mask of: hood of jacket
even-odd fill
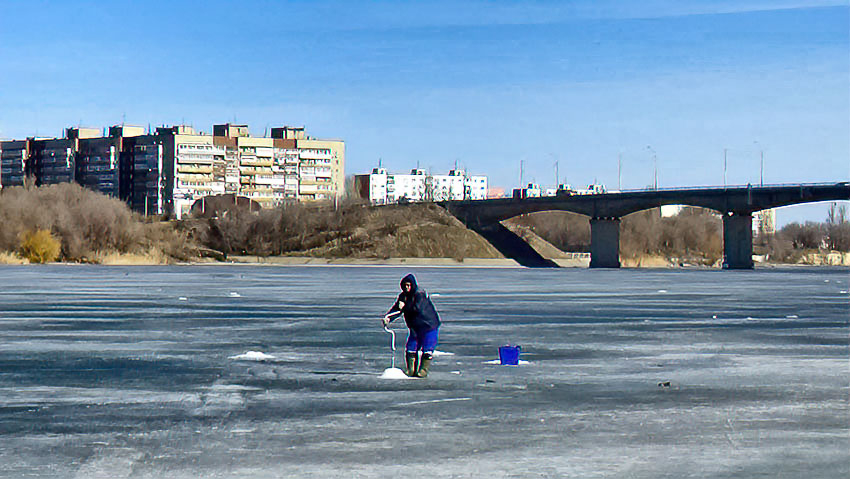
[[[404,276],[400,282],[400,286],[403,292],[405,290],[404,289],[402,285],[406,282],[409,282],[411,285],[411,293],[415,293],[417,290],[417,283],[415,278],[413,274],[406,274],[408,275]]]

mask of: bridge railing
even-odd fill
[[[661,191],[699,191],[741,189],[795,188],[808,187],[839,186],[838,185],[848,186],[850,182],[844,181],[837,182],[825,182],[762,184],[755,185],[751,184],[737,185],[716,185],[712,186],[708,185],[654,188],[650,187],[639,189],[627,189],[607,191],[600,193],[574,194],[568,196],[594,196],[608,194],[633,193],[643,193]],[[509,196],[499,198],[493,198],[478,200],[444,200],[447,202],[487,201],[493,199],[503,200],[508,199],[515,199]],[[522,199],[550,198],[554,198],[558,196],[542,196],[538,197],[531,197]]]
[[[823,182],[801,183],[785,183],[763,184],[708,185],[694,186],[664,187],[657,188],[653,187],[649,187],[638,189],[626,189],[610,191],[604,193],[629,193],[657,191],[708,190],[760,188],[796,187],[794,188],[805,187],[847,185],[848,181],[841,181],[839,182]]]

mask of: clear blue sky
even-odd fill
[[[618,187],[618,156],[622,156],[622,188],[641,188],[653,183],[653,154],[657,161],[659,186],[717,185],[723,182],[723,149],[728,149],[727,181],[732,184],[759,183],[761,150],[765,156],[765,183],[843,181],[850,179],[850,8],[847,1],[738,0],[558,1],[341,1],[56,2],[0,0],[0,137],[57,136],[69,125],[102,127],[118,123],[152,125],[185,123],[210,131],[213,123],[247,122],[257,136],[273,125],[305,125],[312,136],[345,139],[347,147],[346,174],[365,173],[381,159],[391,171],[402,172],[419,165],[443,173],[457,162],[471,173],[488,175],[492,186],[517,187],[520,161],[524,160],[525,180],[554,185],[556,160],[561,180],[579,186],[595,181]],[[780,209],[779,222],[825,219],[827,204]]]

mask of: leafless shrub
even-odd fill
[[[850,251],[850,222],[847,217],[846,207],[843,205],[838,208],[835,202],[830,207],[826,223],[826,245],[828,249],[839,251]]]
[[[186,239],[175,233],[174,226],[163,228],[153,226],[131,212],[123,202],[84,188],[74,183],[64,183],[36,188],[11,187],[0,190],[0,239],[0,250],[12,251],[17,248],[17,239],[27,231],[48,230],[62,243],[60,257],[67,261],[88,261],[98,253],[116,252],[121,253],[138,253],[162,246],[169,250],[166,254],[179,256],[179,251],[184,248],[172,244]]]
[[[30,231],[23,234],[20,249],[21,255],[31,263],[44,263],[56,261],[60,254],[61,244],[48,230],[40,229],[35,231]]]
[[[789,223],[782,228],[779,233],[780,237],[789,241],[794,249],[819,249],[827,234],[826,227],[821,223],[808,221],[803,224],[796,222]]]

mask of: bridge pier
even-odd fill
[[[619,253],[619,236],[620,218],[593,218],[590,220],[591,232],[591,255],[590,268],[620,268]]]
[[[753,269],[754,265],[752,259],[752,244],[753,240],[752,229],[752,214],[724,214],[723,220],[724,257],[723,264],[723,269]]]

